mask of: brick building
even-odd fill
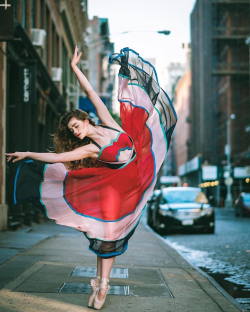
[[[190,100],[191,78],[191,73],[188,69],[184,74],[179,80],[177,84],[175,89],[174,104],[178,118],[178,120],[175,131],[174,140],[174,148],[175,152],[174,153],[176,162],[176,166],[179,167],[183,164],[189,160],[188,154],[190,145],[190,125],[189,121],[190,115]]]
[[[87,9],[87,1],[45,0],[32,0],[28,1],[8,1],[8,7],[0,6],[0,109],[1,117],[0,140],[1,151],[0,172],[0,228],[4,229],[7,225],[7,215],[9,226],[14,226],[23,222],[28,223],[25,212],[26,207],[12,207],[12,196],[8,182],[12,172],[10,164],[6,164],[4,153],[19,150],[46,151],[50,144],[49,136],[54,130],[59,114],[69,109],[77,106],[77,99],[71,89],[76,83],[75,77],[70,68],[70,61],[76,44],[83,42],[83,34],[88,24]]]

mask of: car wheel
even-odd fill
[[[147,223],[151,228],[153,226],[152,219],[152,212],[151,214],[150,210],[148,210],[147,217]]]
[[[242,208],[240,208],[239,211],[239,215],[240,217],[244,217],[244,213]]]
[[[164,229],[157,227],[156,232],[160,235],[165,235],[166,233]]]
[[[160,223],[158,219],[158,216],[156,215],[154,226],[153,226],[155,230],[158,234],[163,235],[165,233],[165,229],[164,229],[160,227]]]
[[[215,227],[213,226],[214,227],[209,227],[205,229],[205,233],[208,233],[213,234],[215,231]]]

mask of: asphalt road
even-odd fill
[[[235,217],[233,212],[227,212],[222,208],[216,208],[216,223],[215,234],[170,234],[164,237],[170,245],[180,252],[183,256],[193,264],[197,266],[213,277],[226,291],[240,303],[244,311],[250,311],[250,218]]]

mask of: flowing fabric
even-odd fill
[[[134,51],[128,48],[123,48],[119,54],[113,54],[110,58],[110,63],[116,63],[120,65],[118,99],[120,103],[120,116],[122,123],[122,129],[132,138],[135,150],[134,156],[120,167],[114,167],[82,168],[68,171],[63,163],[43,163],[32,160],[22,161],[17,168],[14,183],[14,204],[21,203],[29,200],[43,206],[49,219],[54,219],[56,223],[74,228],[83,232],[90,242],[89,248],[98,255],[106,258],[122,254],[127,249],[128,241],[138,224],[144,208],[153,191],[159,170],[165,158],[177,119],[175,111],[168,96],[160,87],[155,69],[150,63],[144,60]]]

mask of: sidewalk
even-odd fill
[[[90,276],[94,274],[95,258],[94,254],[88,250],[88,241],[80,232],[48,222],[43,224],[36,225],[30,230],[21,229],[15,232],[0,232],[1,261],[0,268],[0,312],[7,312],[68,312],[95,311],[87,308],[87,303],[89,288],[88,284]],[[182,256],[144,225],[140,226],[130,240],[128,250],[124,255],[117,257],[113,272],[111,293],[108,297],[103,311],[164,312],[232,312],[241,311],[231,297],[224,292],[219,290],[219,286],[187,262]]]

